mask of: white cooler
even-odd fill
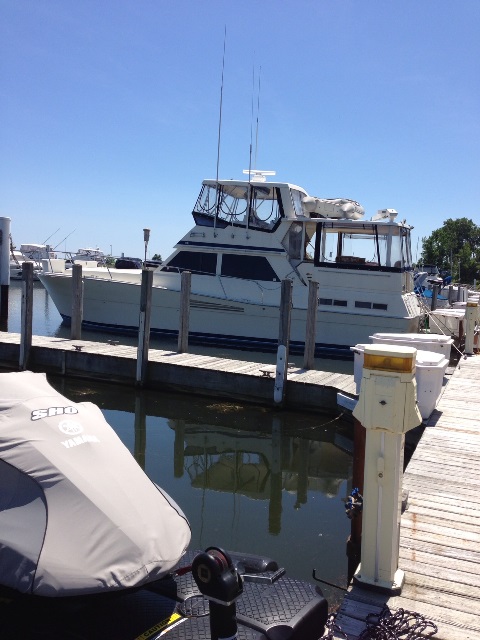
[[[422,419],[428,418],[434,410],[442,389],[445,372],[448,365],[449,361],[442,353],[437,353],[430,351],[417,350],[416,359],[416,373],[415,377],[417,385],[417,403]],[[354,379],[356,386],[356,393],[359,394],[363,372],[364,356],[364,352],[366,344],[358,344],[350,348],[354,355]],[[411,343],[401,346],[413,346]]]
[[[441,354],[418,350],[416,359],[417,404],[421,414],[422,419],[428,418],[434,410],[441,392],[443,384],[443,380],[449,361]]]
[[[449,335],[435,334],[405,333],[376,333],[369,337],[374,344],[384,343],[402,346],[410,346],[420,350],[429,351],[442,354],[449,362],[451,353],[451,348],[454,341]]]
[[[463,323],[465,316],[465,309],[458,308],[456,309],[441,309],[430,312],[429,323],[430,332],[436,334],[447,334],[459,336],[462,328],[463,332]]]

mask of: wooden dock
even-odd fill
[[[264,404],[273,406],[275,366],[258,363],[173,351],[149,349],[145,388],[169,390]],[[53,337],[33,336],[28,363],[28,369],[59,375],[88,378],[129,385],[136,385],[137,347],[117,344],[112,341],[106,343]],[[341,392],[347,397],[356,398],[353,375],[334,373],[296,367],[288,367],[285,407],[328,412],[337,411],[337,392]],[[0,367],[11,370],[19,369],[20,333],[0,332]]]
[[[379,612],[385,604],[393,613],[401,609],[417,612],[438,626],[438,632],[432,637],[436,640],[477,640],[480,636],[480,505],[479,497],[480,479],[480,354],[461,361],[451,378],[428,424],[405,473],[403,487],[409,492],[408,506],[401,519],[400,550],[399,567],[405,571],[405,584],[400,596],[390,597],[355,585],[351,588],[338,612],[337,621],[350,640],[356,639],[364,628],[367,614]],[[334,638],[346,638],[338,632]]]

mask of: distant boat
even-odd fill
[[[38,274],[42,269],[42,260],[48,260],[55,259],[56,255],[49,245],[39,244],[21,244],[19,251],[11,247],[10,256],[10,280],[22,280],[22,264],[25,262],[33,262],[33,275],[35,280],[38,280]]]
[[[106,257],[103,251],[98,248],[79,248],[75,254],[73,254],[71,258],[74,263],[83,262],[96,262],[98,265],[106,263],[105,262]]]
[[[304,348],[309,284],[311,280],[319,282],[316,330],[316,354],[351,356],[349,347],[365,341],[375,332],[417,332],[423,313],[414,290],[409,225],[396,219],[397,211],[384,208],[369,221],[363,219],[364,209],[357,201],[346,199],[313,198],[302,188],[286,182],[266,182],[266,176],[275,173],[254,171],[246,180],[204,180],[193,210],[194,226],[177,244],[171,256],[155,269],[153,279],[151,330],[153,335],[178,335],[181,272],[192,272],[189,332],[191,341],[246,349],[275,350],[278,340],[281,280],[290,279],[293,284],[290,349],[298,352]],[[130,333],[138,332],[140,269],[103,269],[84,269],[83,327],[87,328]],[[43,273],[40,278],[65,321],[70,322],[72,303],[70,274],[57,265],[49,272]]]

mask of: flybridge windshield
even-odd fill
[[[315,244],[315,252],[314,261],[317,266],[330,266],[338,268],[362,269],[366,268],[373,269],[411,270],[410,228],[389,224],[362,223],[354,222],[348,224],[326,221],[317,225]]]
[[[216,183],[212,185],[204,184],[194,208],[193,215],[197,225],[224,228],[229,225],[268,231],[272,231],[283,214],[283,209],[279,189],[275,187],[266,185],[245,184],[241,185],[230,184],[226,185]]]

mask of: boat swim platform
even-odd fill
[[[351,640],[356,640],[364,628],[366,616],[371,613],[378,614],[385,604],[393,614],[400,609],[419,613],[439,627],[432,640],[475,640],[480,637],[480,354],[461,359],[444,390],[435,410],[426,422],[426,427],[404,474],[403,488],[408,492],[407,508],[401,516],[399,566],[405,573],[405,583],[400,595],[390,596],[355,585],[351,587],[338,611],[336,621]],[[344,635],[337,633],[334,638],[345,639]]]
[[[148,354],[147,374],[144,388],[193,394],[274,406],[275,365],[150,348]],[[29,352],[28,369],[49,374],[103,381],[134,386],[136,382],[137,347],[122,345],[115,342],[97,342],[54,337],[32,336],[32,345]],[[357,397],[353,375],[312,370],[289,365],[284,408],[306,411],[338,412],[337,397],[338,392],[354,402]],[[19,370],[20,333],[0,332],[0,369]]]

